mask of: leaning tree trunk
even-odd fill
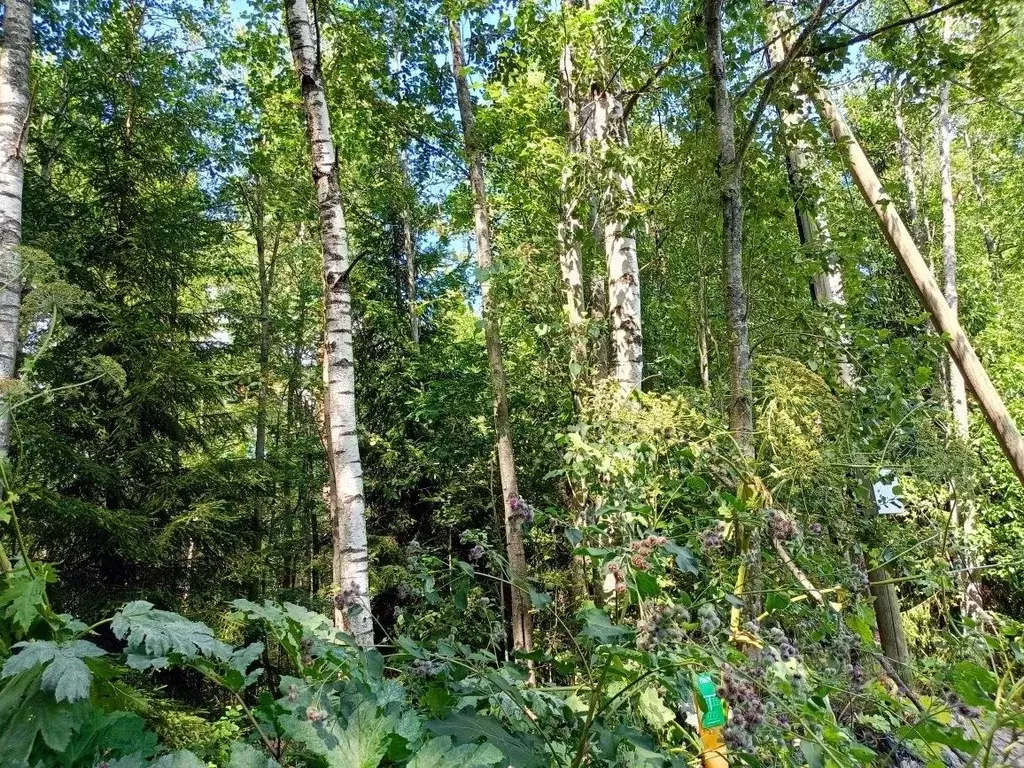
[[[1024,440],[957,319],[956,315],[950,308],[912,238],[853,133],[824,87],[815,84],[812,92],[814,101],[841,153],[862,196],[874,215],[887,242],[914,288],[924,308],[928,311],[937,330],[947,338],[947,348],[974,394],[988,423],[1020,482],[1024,485]]]
[[[942,212],[944,283],[943,293],[953,316],[957,319],[959,302],[957,280],[956,223],[952,175],[952,145],[953,129],[950,111],[950,84],[947,80],[940,87],[938,130],[940,181]],[[976,562],[971,550],[975,526],[975,510],[971,498],[962,498],[955,483],[951,483],[951,516],[960,527],[964,537],[963,564],[965,570],[961,579],[961,607],[967,616],[978,616],[984,608],[979,583],[972,573]],[[970,440],[968,404],[964,378],[951,356],[948,360],[947,382],[954,429],[958,439],[967,446]],[[951,19],[947,18],[944,24],[943,37],[947,41],[951,34]]]
[[[449,18],[448,22],[452,56],[452,65],[469,169],[469,179],[473,195],[477,260],[481,275],[481,300],[484,332],[490,370],[498,460],[504,507],[507,556],[513,583],[511,591],[512,637],[515,650],[528,651],[532,649],[532,619],[525,581],[528,573],[522,528],[523,520],[518,490],[516,465],[510,423],[506,373],[503,362],[498,320],[491,299],[488,276],[492,268],[491,231],[481,149],[478,143],[473,106],[465,71],[465,61],[457,19]]]
[[[3,18],[3,41],[0,53],[0,385],[15,378],[19,339],[19,318],[22,280],[20,255],[24,164],[30,104],[29,83],[29,66],[32,42],[33,0],[6,0]],[[0,456],[7,456],[10,442],[10,410],[4,404],[0,409]]]
[[[361,647],[371,647],[374,641],[368,577],[368,555],[362,473],[356,425],[351,300],[348,279],[349,266],[347,234],[338,175],[337,160],[331,133],[330,118],[320,66],[319,42],[306,0],[286,0],[285,8],[292,55],[299,78],[305,112],[320,223],[323,258],[325,321],[324,360],[325,373],[324,418],[330,480],[328,493],[332,513],[334,550],[331,574],[338,593],[335,599],[335,623],[350,632]]]
[[[722,40],[722,0],[706,0],[704,11],[706,30],[708,70],[711,82],[714,118],[717,138],[721,209],[723,222],[722,243],[726,290],[727,329],[730,353],[730,387],[729,416],[730,430],[742,455],[751,461],[754,457],[751,363],[748,321],[748,303],[743,281],[743,234],[742,163],[736,148],[734,107],[727,87],[724,50]],[[737,582],[737,593],[743,595],[746,612],[753,619],[760,615],[762,602],[760,592],[761,570],[760,531],[755,528],[744,535],[739,534],[740,545],[747,557]],[[734,625],[738,620],[738,614],[734,614]]]
[[[813,165],[806,142],[798,138],[806,129],[810,106],[808,98],[797,81],[791,85],[789,96],[797,109],[780,109],[790,171],[790,178],[798,227],[802,243],[813,248],[819,246],[829,249],[827,268],[813,278],[812,293],[814,300],[822,304],[844,304],[843,274],[831,246],[830,235],[820,196],[812,194],[811,189],[816,189]],[[909,653],[903,626],[901,608],[897,590],[886,567],[880,564],[868,570],[873,610],[883,653],[906,680],[909,662]],[[790,44],[789,36],[783,31],[789,27],[789,20],[777,5],[768,2],[769,62],[776,66],[786,58]],[[848,357],[848,340],[843,336],[840,381],[850,391],[858,385],[856,372]]]

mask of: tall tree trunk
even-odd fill
[[[955,205],[952,178],[952,147],[953,129],[950,111],[950,84],[947,80],[940,86],[938,132],[941,200],[942,204],[944,281],[943,294],[954,318],[958,317],[958,303],[956,233]],[[978,616],[983,609],[981,592],[972,570],[976,563],[971,551],[973,534],[975,529],[975,512],[973,502],[968,498],[963,498],[955,483],[951,483],[950,513],[954,521],[958,523],[964,536],[963,565],[967,569],[961,579],[961,605],[965,615]],[[952,357],[949,357],[947,380],[955,434],[966,446],[970,440],[968,404],[964,378]],[[952,21],[948,16],[944,23],[943,39],[949,41],[952,30]]]
[[[727,330],[729,337],[730,361],[730,387],[729,418],[730,428],[744,456],[752,458],[754,454],[753,432],[751,365],[748,320],[748,305],[743,278],[743,232],[742,167],[736,153],[734,108],[727,88],[724,53],[722,43],[722,0],[705,0],[708,67],[711,80],[718,151],[718,170],[721,192],[721,209],[723,220],[723,253],[726,288]]]
[[[787,152],[797,223],[802,243],[812,247],[821,246],[831,250],[830,236],[823,210],[822,200],[809,192],[808,185],[814,185],[814,165],[806,143],[798,138],[806,128],[810,107],[809,100],[798,82],[794,81],[789,95],[798,106],[797,110],[780,109]],[[873,598],[872,605],[883,653],[905,679],[909,663],[909,653],[904,631],[898,592],[886,567],[878,565],[869,569],[870,592]],[[773,66],[784,60],[790,48],[791,36],[784,32],[791,27],[791,22],[784,10],[770,0],[766,4],[768,8],[769,60]],[[829,252],[827,268],[813,278],[812,297],[820,304],[844,304],[843,275],[834,254]],[[840,381],[849,391],[857,387],[857,373],[847,357],[848,340],[843,337],[840,367]],[[872,498],[871,512],[877,515],[877,506]]]
[[[971,180],[979,210],[984,213],[987,209],[985,196],[982,184],[976,168],[972,142],[969,131],[965,130],[963,136],[966,153],[971,162]],[[982,230],[986,251],[991,261],[996,254],[997,250],[995,238],[987,225],[983,223]]]
[[[1019,480],[1024,485],[1024,440],[957,319],[944,297],[908,231],[853,133],[823,87],[815,84],[813,99],[842,154],[862,196],[872,211],[887,242],[931,317],[938,331],[947,336],[947,347],[957,366],[971,388],[988,423]]]
[[[533,647],[532,619],[525,581],[528,573],[522,529],[523,517],[518,510],[520,504],[516,467],[510,423],[506,373],[503,362],[498,319],[491,299],[488,276],[493,264],[491,245],[492,238],[481,148],[478,143],[472,100],[465,72],[465,61],[458,21],[449,17],[448,24],[452,55],[452,63],[474,204],[474,214],[477,260],[482,275],[481,288],[483,325],[490,370],[499,471],[503,497],[507,556],[513,583],[511,595],[512,637],[515,650],[528,651]]]
[[[577,105],[573,71],[573,48],[567,41],[563,48],[560,64],[560,77],[561,97],[567,121],[567,147],[569,156],[562,176],[561,189],[561,216],[558,229],[560,270],[565,294],[565,303],[570,341],[569,371],[575,406],[578,411],[580,404],[580,381],[586,369],[586,311],[584,297],[581,240],[582,226],[578,213],[580,198],[573,190],[572,177],[572,165],[581,148],[579,110]],[[562,9],[567,14],[570,7],[567,2]]]
[[[706,29],[708,72],[711,80],[714,117],[717,138],[721,209],[723,222],[722,241],[725,274],[727,326],[730,354],[730,386],[729,415],[730,430],[742,455],[751,462],[754,457],[751,364],[748,321],[748,305],[743,279],[743,237],[742,160],[738,157],[735,138],[735,114],[726,79],[725,58],[722,40],[722,22],[723,0],[705,0],[704,15]],[[762,602],[760,593],[761,571],[760,531],[756,528],[745,533],[738,532],[739,544],[746,557],[737,582],[737,592],[743,596],[746,612],[752,620],[760,614]],[[734,613],[734,629],[738,629],[738,613]]]
[[[621,169],[621,164],[610,157],[616,150],[628,147],[628,138],[622,104],[609,83],[602,87],[595,84],[592,88],[592,97],[584,128],[584,135],[593,138],[598,150],[598,158],[604,171],[605,185],[599,204],[600,216],[604,221],[602,237],[607,267],[608,313],[611,332],[611,372],[625,395],[641,388],[643,376],[643,349],[640,280],[636,243],[628,219],[635,197],[634,183],[631,175]]]
[[[19,345],[19,319],[22,283],[22,271],[20,254],[24,165],[30,106],[29,70],[32,42],[33,0],[7,0],[4,7],[2,48],[0,52],[0,383],[15,379]],[[0,403],[0,456],[7,456],[10,442],[10,411],[6,404]]]
[[[708,391],[710,387],[710,375],[708,341],[708,317],[706,295],[706,281],[703,275],[703,266],[698,265],[699,272],[697,284],[697,310],[696,327],[698,376],[701,389]]]
[[[338,592],[335,602],[335,623],[353,635],[360,647],[371,647],[374,642],[368,578],[368,554],[362,472],[357,436],[351,303],[348,276],[349,264],[347,234],[338,175],[337,158],[331,134],[330,118],[322,76],[319,42],[306,0],[286,0],[285,9],[291,50],[303,97],[319,213],[323,258],[325,321],[324,359],[325,375],[324,410],[326,441],[328,445],[329,493],[332,513],[334,548],[331,577]]]
[[[894,82],[894,96],[893,100],[894,120],[898,136],[898,150],[900,158],[904,183],[907,190],[907,223],[919,248],[925,248],[927,240],[927,236],[920,210],[918,196],[918,186],[913,161],[914,155],[902,109],[902,95],[900,85]]]
[[[420,323],[417,302],[417,274],[415,240],[413,229],[411,208],[408,199],[403,204],[401,215],[403,231],[403,249],[406,260],[406,288],[411,340],[415,344],[419,344],[420,334]],[[404,184],[406,188],[405,192],[410,195],[415,194],[408,163],[408,152],[403,149],[400,155],[400,160]]]

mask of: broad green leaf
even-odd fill
[[[503,757],[502,752],[491,744],[463,744],[453,748],[451,738],[447,736],[438,736],[427,742],[416,754],[408,764],[406,768],[481,768],[494,765],[501,761]]]
[[[53,693],[56,700],[70,702],[88,698],[92,677],[90,670],[84,662],[84,658],[104,656],[105,652],[93,643],[81,639],[65,644],[54,644],[48,641],[37,641],[18,643],[13,647],[22,649],[8,660],[3,667],[2,677],[10,677],[39,665],[47,665],[41,679],[41,686],[43,690]]]
[[[262,751],[244,742],[233,742],[231,746],[230,757],[226,768],[279,768],[279,762],[268,756]]]
[[[584,623],[582,634],[601,643],[611,643],[628,638],[633,631],[625,627],[612,624],[611,620],[605,612],[596,608],[589,608],[582,611],[580,615]]]
[[[800,748],[809,768],[824,768],[824,751],[821,745],[816,742],[801,739]]]
[[[675,713],[666,706],[656,686],[648,685],[644,689],[638,699],[637,709],[641,715],[655,731],[661,731],[669,724],[675,721]]]
[[[151,765],[151,768],[207,768],[206,763],[200,760],[195,754],[188,750],[181,750],[162,756]]]
[[[532,741],[524,733],[514,736],[504,729],[498,721],[492,718],[465,712],[455,712],[442,721],[431,721],[426,724],[427,729],[436,734],[452,736],[459,744],[474,744],[482,741],[497,747],[515,768],[539,768],[548,764],[541,757]]]
[[[25,577],[15,578],[13,582],[0,596],[0,605],[6,605],[5,616],[9,618],[26,633],[42,610],[46,586],[46,579],[42,574],[35,577]],[[13,576],[28,573],[19,569]]]
[[[127,604],[115,615],[111,626],[116,637],[127,641],[130,651],[141,657],[161,658],[173,654],[188,659],[200,655],[222,660],[228,659],[232,652],[231,647],[217,639],[212,630],[204,624],[186,619],[175,613],[155,609],[152,603],[140,600]],[[135,662],[140,663],[141,659],[137,658]]]
[[[671,554],[675,555],[675,563],[677,568],[684,573],[689,573],[695,575],[699,573],[695,559],[688,547],[669,541],[664,546],[665,550]]]

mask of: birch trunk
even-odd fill
[[[579,218],[579,198],[572,190],[572,160],[580,151],[580,122],[574,82],[572,46],[567,42],[563,48],[560,64],[560,76],[561,96],[567,120],[567,137],[569,158],[563,173],[561,185],[561,217],[558,231],[560,268],[563,284],[570,342],[569,370],[575,405],[579,409],[579,382],[586,366],[586,313],[584,297],[581,243],[582,224]]]
[[[865,201],[871,209],[890,248],[898,260],[939,332],[947,336],[947,348],[977,399],[980,408],[1019,480],[1024,486],[1024,440],[952,310],[947,303],[913,240],[853,133],[823,87],[815,85],[813,98],[835,141]]]
[[[407,302],[410,326],[410,337],[413,344],[418,344],[420,337],[420,326],[417,302],[417,275],[415,241],[410,206],[407,200],[403,205],[401,216],[403,232],[403,248],[406,261],[406,282]],[[404,184],[406,193],[412,193],[413,189],[408,162],[408,154],[406,150],[401,151],[400,160]]]
[[[963,136],[966,153],[971,162],[971,179],[974,190],[977,203],[981,211],[986,210],[986,202],[981,180],[978,175],[974,161],[975,160],[972,148],[972,144],[969,131],[965,130]],[[996,254],[996,241],[987,225],[983,223],[982,228],[983,237],[987,254],[991,260]]]
[[[24,162],[30,106],[29,74],[32,40],[33,0],[7,0],[4,6],[2,49],[0,53],[0,386],[15,379],[19,339],[19,317],[22,285],[20,256]],[[0,403],[0,456],[7,456],[10,442],[10,411],[6,404]]]
[[[799,110],[780,110],[782,119],[798,226],[802,243],[813,246],[822,245],[827,248],[832,244],[820,198],[812,198],[807,189],[808,178],[814,171],[806,143],[792,137],[799,136],[810,113],[809,100],[798,82],[794,81],[790,93]],[[870,594],[882,651],[905,678],[909,663],[909,653],[902,621],[902,614],[897,589],[884,565],[869,569]],[[815,276],[812,286],[812,297],[820,304],[845,304],[842,273],[834,255],[830,254],[827,269]],[[776,3],[768,2],[768,31],[772,41],[769,46],[769,60],[775,65],[784,60],[789,50],[790,40],[783,30],[792,27],[788,16]],[[840,363],[840,379],[844,387],[852,391],[857,385],[857,375],[846,354],[848,340],[842,337],[843,357]],[[872,512],[877,514],[877,505],[872,498]]]
[[[465,59],[457,20],[449,17],[448,24],[452,55],[452,64],[474,204],[474,219],[478,267],[482,275],[481,292],[483,324],[490,371],[499,469],[503,498],[507,556],[512,579],[511,600],[512,636],[514,648],[520,651],[532,650],[532,619],[525,581],[528,574],[522,528],[523,518],[516,508],[519,503],[516,467],[510,423],[506,375],[503,362],[499,326],[492,303],[487,275],[492,268],[491,229],[481,149],[478,144],[472,100],[465,72]]]
[[[629,173],[613,167],[609,159],[614,149],[628,147],[628,139],[621,101],[611,90],[595,85],[592,90],[591,112],[586,118],[593,123],[585,127],[585,135],[592,136],[598,150],[598,158],[605,170],[606,178],[600,208],[604,222],[601,234],[607,264],[607,310],[610,323],[611,372],[625,395],[641,388],[643,376],[643,351],[640,282],[636,243],[628,222],[629,212],[635,200],[634,181]]]
[[[944,284],[943,293],[953,317],[958,319],[958,303],[956,233],[955,205],[952,178],[952,148],[953,128],[950,110],[950,84],[947,80],[940,87],[938,131],[941,200],[942,204]],[[971,550],[975,524],[975,509],[970,499],[961,498],[955,484],[951,483],[951,517],[961,528],[964,538],[963,564],[966,569],[961,580],[961,608],[967,616],[978,616],[984,609],[979,585],[973,575],[973,567],[977,564]],[[964,378],[951,355],[948,360],[947,380],[954,427],[957,438],[967,445],[970,440],[968,404]],[[943,39],[949,41],[952,30],[952,20],[948,18],[944,22]]]
[[[949,108],[949,83],[945,82],[940,87],[938,131],[941,200],[942,208],[942,232],[944,279],[943,294],[953,318],[958,319],[957,261],[956,246],[956,225],[951,163],[952,123]],[[948,383],[951,407],[957,436],[965,442],[969,440],[969,424],[965,381],[951,356],[948,362]]]
[[[323,268],[325,317],[324,359],[325,377],[324,408],[325,435],[328,451],[330,508],[332,512],[334,545],[332,575],[338,594],[335,600],[335,624],[352,634],[361,647],[372,647],[374,642],[368,578],[368,556],[362,472],[356,427],[351,302],[348,280],[349,261],[346,225],[338,177],[337,158],[331,134],[330,117],[321,73],[319,43],[306,0],[286,0],[285,8],[290,45],[301,88],[312,160],[312,171],[317,197],[324,262]]]
[[[920,212],[918,197],[918,186],[913,163],[913,151],[907,130],[902,110],[902,105],[899,86],[894,84],[894,99],[893,104],[894,120],[898,136],[898,150],[901,161],[902,172],[905,186],[907,190],[907,222],[919,248],[925,248],[927,241],[927,237]]]

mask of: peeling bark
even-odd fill
[[[0,386],[15,379],[19,340],[19,320],[22,284],[22,270],[20,253],[22,222],[22,202],[25,155],[30,107],[29,70],[32,44],[33,0],[7,0],[4,7],[3,26],[3,44],[0,50]],[[0,455],[7,456],[10,442],[10,411],[0,399]]]
[[[374,638],[368,579],[368,556],[362,471],[357,434],[351,299],[348,280],[349,265],[347,232],[338,176],[337,158],[331,134],[330,117],[321,71],[317,33],[306,0],[286,0],[285,7],[289,39],[305,110],[320,224],[323,261],[325,320],[324,359],[324,421],[330,480],[328,492],[333,522],[332,578],[338,593],[335,599],[335,624],[352,634],[361,647],[373,647]]]

